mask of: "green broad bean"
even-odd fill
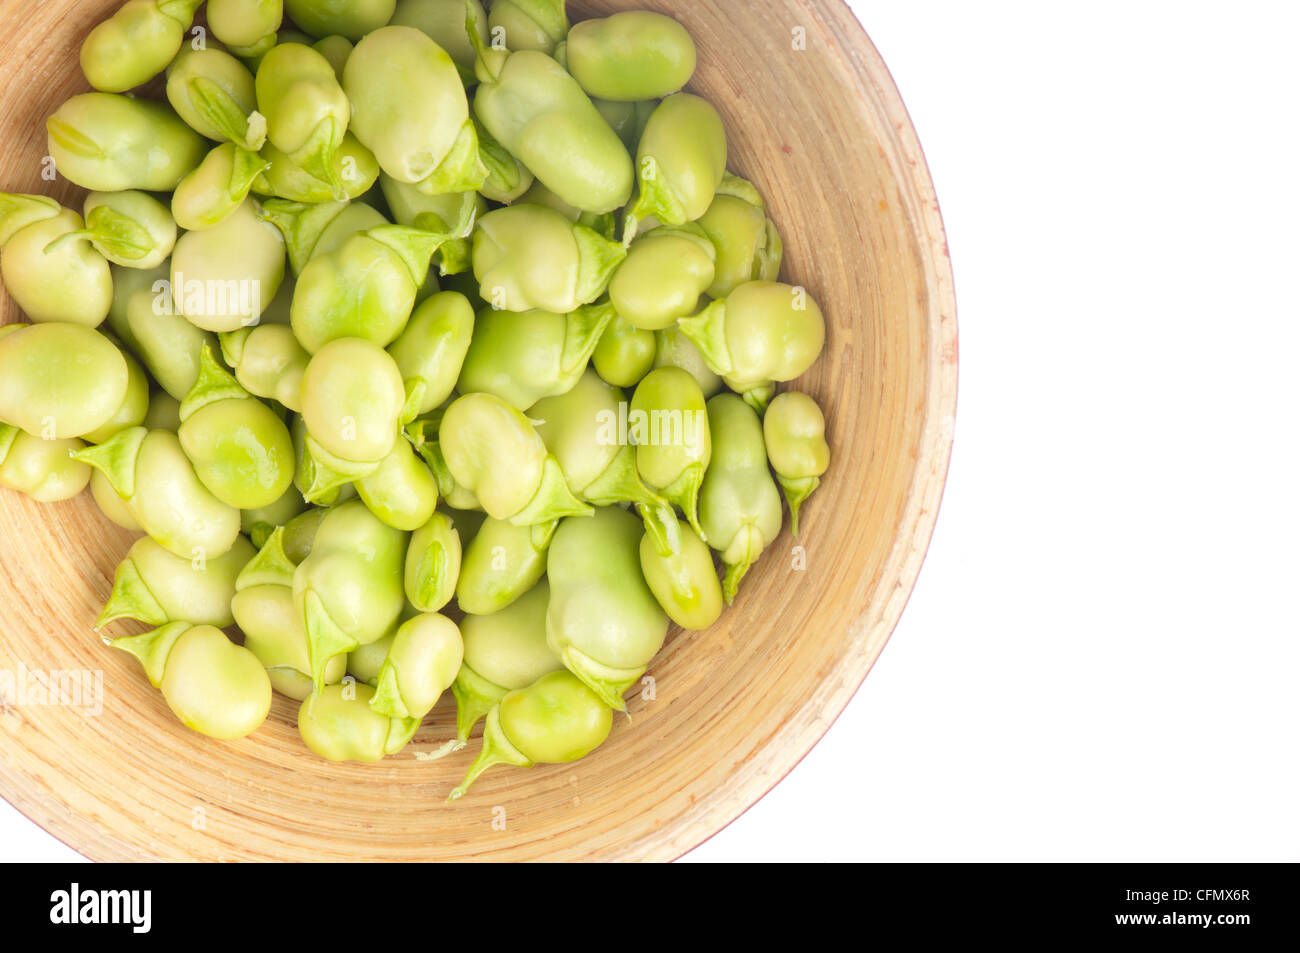
[[[473,191],[432,195],[424,193],[415,185],[403,182],[381,173],[379,180],[382,193],[395,221],[399,224],[435,232],[451,231],[457,223],[473,223],[487,208],[486,202]]]
[[[582,211],[565,202],[561,198],[539,181],[534,180],[528,189],[514,200],[514,204],[543,206],[558,212],[571,222],[582,225],[596,232],[608,240],[613,240],[615,233],[615,217],[612,213],[596,214]]]
[[[389,455],[382,460],[376,470],[354,482],[360,498],[373,513],[389,526],[408,532],[416,530],[425,525],[434,514],[438,501],[438,486],[433,474],[406,439],[398,439]]]
[[[419,416],[429,413],[446,402],[454,390],[470,347],[475,328],[474,312],[467,298],[455,292],[439,292],[416,306],[404,330],[387,348],[402,375],[406,397],[406,413]]]
[[[324,684],[324,672],[329,660],[383,637],[396,625],[404,606],[403,565],[409,535],[385,525],[357,500],[332,508],[320,521],[310,554],[296,567],[293,582],[293,595],[296,618],[306,636],[315,691],[319,693]]]
[[[543,398],[561,395],[571,390],[582,376],[601,337],[614,315],[614,309],[607,303],[582,307],[569,314],[556,314],[545,311],[531,311],[521,314],[488,309],[479,313],[457,386],[461,393],[489,393],[501,398],[517,410],[526,410]]]
[[[391,177],[380,175],[381,190],[394,220],[399,224],[437,233],[456,234],[462,231],[468,236],[476,219],[487,211],[487,201],[477,192],[446,193],[434,196],[425,194],[418,186],[399,182]],[[468,272],[471,266],[472,243],[468,237],[458,237],[441,245],[434,256],[443,276]]]
[[[299,711],[298,726],[301,737],[309,749],[324,759],[337,762],[373,763],[401,750],[418,727],[418,721],[393,719],[375,712],[370,706],[376,690],[365,684],[347,683],[340,685],[331,685],[305,699]]]
[[[287,15],[298,27],[309,35],[318,38],[334,35],[339,35],[355,42],[372,32],[384,27],[390,20],[395,10],[396,0],[283,0]]]
[[[615,270],[626,257],[626,250],[620,243],[608,240],[589,228],[569,222],[562,214],[543,206],[517,205],[491,211],[479,220],[473,236],[473,267],[482,299],[498,310],[521,312],[537,309],[565,315],[602,296]]]
[[[547,554],[558,522],[552,522],[531,527],[522,527],[488,517],[472,540],[465,546],[459,577],[456,584],[456,597],[459,607],[465,612],[480,615],[488,615],[504,609],[536,585],[546,571]]]
[[[241,510],[241,531],[247,535],[255,547],[262,548],[275,529],[286,525],[307,509],[308,505],[296,488],[291,485],[280,498],[265,506]]]
[[[361,477],[372,471],[392,450],[399,437],[399,421],[405,401],[405,392],[400,372],[392,358],[377,345],[359,338],[342,338],[325,345],[312,358],[304,374],[302,386],[302,415],[315,455],[320,449],[329,457],[354,464],[369,465],[369,469],[354,474]]]
[[[462,544],[460,534],[453,519],[445,513],[435,512],[424,524],[412,533],[404,564],[404,589],[408,602],[422,613],[440,612],[454,596],[460,574],[462,559]]]
[[[623,692],[637,683],[664,642],[669,621],[641,573],[639,548],[644,529],[637,518],[616,506],[598,509],[592,518],[562,520],[547,555],[547,575],[552,590],[547,616],[548,645],[572,672],[611,708],[624,711]]]
[[[805,289],[776,282],[754,281],[740,286],[725,299],[715,301],[696,317],[682,318],[678,323],[682,332],[696,344],[712,369],[722,376],[731,389],[742,394],[769,388],[773,383],[792,380],[808,370],[820,355],[825,341],[825,322],[821,309]],[[750,396],[751,403],[762,404],[762,399]]]
[[[709,238],[716,250],[715,279],[705,292],[712,299],[724,298],[741,285],[752,280],[774,281],[778,278],[783,256],[783,243],[776,225],[767,215],[764,201],[756,188],[745,180],[726,174],[712,203],[697,223]]]
[[[628,214],[630,233],[635,234],[638,220],[652,217],[665,225],[680,225],[697,220],[709,209],[726,172],[727,142],[722,120],[713,106],[703,99],[688,93],[679,93],[665,99],[649,118],[637,150],[638,195]]]
[[[380,673],[396,634],[396,628],[390,633],[377,641],[359,647],[346,655],[335,658],[346,658],[347,674],[357,681],[373,688],[377,686]]]
[[[150,393],[149,407],[142,425],[151,430],[166,430],[174,432],[178,430],[180,425],[179,413],[180,401],[164,391],[157,390]]]
[[[656,336],[654,332],[637,327],[617,316],[607,328],[592,355],[593,366],[602,379],[615,386],[627,388],[636,386],[654,367],[657,347]]]
[[[619,137],[630,154],[634,154],[649,118],[659,104],[659,100],[655,99],[633,102],[619,102],[597,98],[593,98],[593,103],[602,116]]]
[[[277,42],[277,33],[283,21],[283,0],[207,0],[205,11],[209,28],[214,36],[239,56],[256,57],[263,55]]]
[[[92,192],[87,196],[83,208],[85,229],[60,237],[59,244],[85,237],[99,253],[112,264],[126,268],[150,271],[160,266],[171,254],[177,239],[177,224],[166,206],[145,192],[129,191],[102,193]]]
[[[113,297],[106,323],[114,335],[133,352],[139,353],[139,345],[129,325],[127,317],[130,298],[138,291],[153,288],[156,282],[162,282],[161,287],[168,287],[170,271],[170,262],[166,260],[157,266],[149,269],[142,269],[111,266]]]
[[[337,193],[342,191],[342,184],[336,170],[335,162],[351,117],[348,99],[328,60],[309,46],[296,43],[281,43],[267,52],[256,69],[255,86],[259,110],[266,117],[268,141],[295,165],[312,177],[323,182]],[[324,36],[340,31],[327,31]]]
[[[23,327],[0,336],[0,422],[12,424],[33,435],[58,439],[83,436],[107,424],[122,406],[129,387],[129,369],[124,356],[104,334],[78,324],[46,323]]]
[[[290,327],[284,325],[263,323],[253,327],[222,334],[221,349],[226,363],[234,369],[236,379],[241,386],[256,397],[275,401],[294,412],[300,412],[302,380],[311,357],[299,344]]]
[[[273,688],[288,697],[301,700],[311,694],[310,663],[306,638],[295,617],[292,587],[296,564],[284,549],[285,530],[277,527],[234,580],[230,608],[231,615],[245,636],[244,645],[263,663]],[[346,658],[338,655],[326,665],[324,679],[326,684],[334,684],[342,680],[346,672]]]
[[[128,0],[110,17],[93,28],[81,46],[79,65],[93,88],[109,93],[121,93],[143,84],[163,71],[181,48],[201,0]]]
[[[47,440],[27,433],[13,425],[0,424],[0,486],[21,492],[39,502],[55,502],[69,499],[79,494],[90,483],[91,471],[87,465],[71,458],[70,454],[84,448],[85,442],[75,438]]]
[[[474,510],[481,511],[482,507],[474,494],[456,481],[446,463],[439,440],[438,434],[445,408],[440,408],[425,417],[411,422],[404,429],[404,434],[429,467],[438,485],[440,497],[453,509]]]
[[[306,425],[299,414],[290,418],[290,432],[294,443],[295,463],[294,485],[310,505],[317,507],[331,507],[355,496],[354,478],[371,470],[378,464],[350,465],[339,461],[339,467],[348,472],[340,472],[338,468],[332,468],[317,457],[329,459],[329,455],[313,441],[308,446],[308,434]]]
[[[407,620],[399,626],[380,671],[375,694],[369,703],[372,709],[391,718],[420,720],[431,711],[441,696],[453,683],[461,666],[463,651],[462,635],[456,624],[445,616],[434,613],[424,613]]]
[[[106,477],[100,472],[92,468],[89,487],[93,498],[101,511],[110,521],[123,528],[133,532],[143,532],[143,529],[132,514],[129,506],[113,489]]]
[[[284,527],[283,545],[286,553],[296,566],[310,554],[320,523],[330,510],[310,506],[307,510],[290,520]]]
[[[455,63],[463,84],[469,86],[477,82],[475,71],[476,51],[468,36],[471,21],[480,44],[487,45],[487,17],[480,0],[446,0],[397,0],[395,11],[389,24],[418,28],[445,50]]]
[[[74,210],[62,209],[55,215],[32,222],[14,232],[0,250],[0,273],[5,287],[24,313],[33,323],[58,322],[84,325],[92,329],[102,323],[107,316],[112,304],[112,275],[108,262],[87,238],[85,222]]]
[[[261,663],[250,650],[232,643],[217,627],[174,622],[145,634],[112,640],[109,644],[136,656],[142,663],[151,682],[160,689],[167,704],[182,723],[199,733],[218,739],[231,740],[248,736],[264,722],[269,712],[272,695],[271,684]]]
[[[331,171],[339,187],[319,178],[295,163],[290,157],[268,142],[259,153],[271,164],[253,183],[252,190],[255,194],[272,196],[291,201],[316,203],[361,197],[372,187],[380,175],[380,168],[374,156],[351,132],[344,134],[341,144],[332,161]]]
[[[352,105],[351,130],[374,153],[384,173],[403,183],[421,183],[435,175],[440,183],[429,192],[464,192],[483,185],[484,172],[478,158],[478,145],[464,89],[451,57],[422,31],[409,26],[388,26],[369,34],[357,44],[344,70],[343,87]]]
[[[202,230],[186,232],[177,242],[171,265],[171,286],[174,308],[196,327],[209,332],[226,332],[256,324],[265,308],[276,296],[285,273],[285,248],[283,238],[276,228],[259,217],[253,199],[246,199],[237,209],[218,224]]]
[[[728,605],[733,602],[741,581],[763,550],[780,532],[782,521],[780,494],[768,468],[762,425],[756,412],[735,394],[723,393],[708,400],[709,427],[715,436],[712,458],[699,494],[700,519],[705,540],[720,553],[725,569],[723,593]]]
[[[171,432],[135,427],[121,432],[105,443],[79,451],[73,456],[103,472],[116,492],[128,505],[132,514],[146,532],[169,551],[184,558],[213,559],[231,550],[240,534],[239,510],[219,500],[200,481],[177,436]]]
[[[542,52],[525,50],[480,49],[476,72],[480,82],[473,106],[475,115],[495,140],[568,204],[600,215],[626,206],[634,183],[634,169],[628,151],[578,84],[553,58]],[[574,149],[574,142],[582,142],[582,149]]]
[[[683,88],[695,73],[696,49],[689,32],[671,17],[648,11],[626,11],[576,24],[568,33],[565,53],[567,68],[588,95],[605,100],[628,102],[662,98]]]
[[[466,615],[460,625],[463,643],[463,661],[452,687],[457,704],[457,742],[464,747],[474,726],[510,691],[525,688],[551,672],[563,670],[562,663],[546,643],[546,617],[549,600],[549,585],[544,579],[505,609],[486,615]]]
[[[138,362],[127,351],[122,351],[122,356],[126,360],[128,372],[127,392],[119,408],[106,423],[82,436],[86,442],[96,444],[105,442],[123,430],[143,424],[148,413],[150,399],[148,377]]]
[[[539,51],[550,56],[569,31],[569,23],[565,8],[565,0],[494,0],[488,17],[489,35],[494,43],[501,41],[507,49]]]
[[[376,226],[389,224],[381,213],[366,203],[348,200],[315,204],[269,199],[261,203],[262,216],[277,227],[283,235],[294,275],[299,275],[308,262],[317,254],[328,254],[337,250],[352,236]]]
[[[439,430],[439,441],[446,465],[455,481],[473,493],[489,516],[523,526],[546,523],[565,516],[589,514],[592,509],[571,494],[562,470],[526,416],[497,396],[480,393],[460,397],[445,410]]]
[[[269,165],[261,156],[227,142],[208,153],[195,170],[182,179],[172,196],[172,215],[180,228],[192,231],[215,228],[231,216],[247,198],[253,182]]]
[[[635,444],[638,470],[644,482],[682,510],[693,529],[702,536],[699,493],[713,454],[713,433],[704,397],[698,383],[688,372],[676,367],[664,367],[651,371],[638,386],[631,401],[628,416],[628,439]]]
[[[679,522],[677,531],[682,544],[676,552],[665,554],[654,536],[648,532],[642,539],[639,550],[641,570],[648,586],[669,618],[684,629],[695,630],[708,628],[720,617],[724,607],[723,595],[710,548],[691,527]]]
[[[127,190],[170,191],[203,159],[208,147],[204,139],[181,120],[168,105],[116,94],[94,92],[78,95],[64,102],[47,121],[48,149],[58,171],[73,183],[93,191],[109,192]]]
[[[449,796],[448,801],[462,797],[485,770],[500,763],[526,767],[539,763],[561,764],[579,760],[604,743],[612,727],[612,711],[597,694],[567,671],[558,671],[543,676],[528,688],[510,692],[488,713],[482,750],[460,785]]]
[[[344,338],[362,338],[383,349],[399,336],[410,318],[422,284],[428,275],[432,256],[443,243],[457,237],[394,225],[382,225],[351,236],[341,247],[310,259],[299,274],[291,309],[291,321],[295,334],[307,352],[315,354],[332,341]]]
[[[177,225],[187,230],[201,230],[218,226],[243,205],[248,197],[254,179],[269,167],[269,163],[256,153],[227,142],[212,149],[202,162],[178,184],[172,198],[171,213]]]
[[[817,403],[806,394],[790,391],[778,395],[770,404],[763,420],[763,429],[767,455],[790,508],[792,521],[792,532],[797,536],[800,505],[819,487],[821,476],[829,469],[830,453],[825,437],[825,418]]]
[[[515,202],[535,184],[535,177],[523,164],[503,147],[480,122],[474,120],[478,143],[478,157],[484,171],[484,178],[477,190],[489,200],[505,204]]]
[[[166,97],[178,116],[204,137],[219,142],[229,142],[243,149],[255,152],[263,147],[266,141],[266,119],[258,112],[254,76],[246,66],[229,53],[214,47],[199,49],[185,47],[167,69]]]
[[[31,224],[58,216],[64,209],[57,201],[46,196],[17,193],[0,192],[0,247],[8,243],[10,239],[22,229]]]
[[[217,343],[216,335],[198,327],[174,309],[171,279],[167,278],[153,288],[143,287],[133,293],[127,303],[126,324],[134,350],[149,372],[166,393],[177,401],[183,399],[198,378],[202,350]]]
[[[698,347],[675,325],[655,332],[656,343],[654,368],[673,366],[685,370],[695,378],[705,398],[711,397],[723,388],[723,381],[708,365]]]
[[[594,371],[587,370],[574,387],[565,394],[540,401],[528,411],[548,449],[557,459],[574,495],[595,506],[634,503],[659,548],[666,553],[677,549],[677,522],[669,502],[647,486],[639,475],[635,447],[631,446],[620,432],[620,417],[627,415],[624,393],[604,382]]]
[[[610,300],[620,317],[636,327],[657,331],[674,325],[678,318],[692,314],[702,294],[714,282],[716,253],[711,241],[697,225],[689,224],[684,226],[661,226],[645,233],[631,244],[626,259],[614,274],[609,286]]]
[[[179,621],[222,628],[232,625],[231,602],[235,595],[236,577],[257,552],[247,540],[241,535],[229,551],[213,559],[178,557],[147,536],[136,541],[116,570],[112,590],[94,626],[98,630],[118,619],[134,619],[156,626]]]
[[[272,324],[289,327],[291,323],[291,304],[294,291],[296,287],[296,276],[287,273],[275,295],[268,304],[264,306],[263,312],[256,326]]]
[[[239,509],[254,509],[275,503],[291,488],[294,472],[295,454],[288,428],[272,410],[251,395],[218,363],[211,350],[205,348],[198,379],[181,404],[178,438],[200,481],[217,499]]]
[[[349,58],[354,49],[354,44],[348,38],[337,35],[332,35],[320,39],[311,45],[319,53],[329,61],[340,84],[343,82],[343,72]]]

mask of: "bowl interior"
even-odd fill
[[[102,672],[102,710],[14,703],[0,710],[0,796],[92,859],[671,859],[718,831],[776,783],[816,742],[862,681],[897,620],[915,579],[935,515],[950,447],[956,376],[956,331],[950,272],[935,198],[914,133],[889,75],[856,19],[839,0],[752,0],[740,17],[732,3],[652,0],[572,0],[574,20],[633,7],[672,13],[692,31],[701,55],[692,90],[714,102],[727,122],[732,170],[758,184],[786,242],[783,280],[806,287],[828,315],[828,343],[822,359],[797,385],[825,409],[834,464],[805,511],[798,540],[785,528],[744,583],[738,602],[707,632],[674,634],[650,670],[654,689],[633,697],[605,747],[573,766],[491,770],[456,804],[443,803],[479,745],[439,761],[423,760],[454,733],[454,711],[446,697],[401,755],[370,766],[325,763],[303,748],[295,728],[296,705],[278,697],[268,724],[247,740],[217,743],[180,727],[132,658],[106,648],[90,628],[132,537],[101,516],[89,495],[47,507],[12,492],[0,493],[0,672]],[[87,88],[76,61],[85,34],[116,7],[116,0],[3,1],[0,14],[0,190],[45,193],[79,206],[80,192],[64,180],[46,181],[44,119],[67,97]],[[5,296],[3,321],[20,318]],[[144,630],[117,624],[114,635]]]

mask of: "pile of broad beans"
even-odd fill
[[[95,91],[70,98],[47,121],[53,167],[88,194],[79,210],[39,195],[0,193],[0,272],[24,320],[0,328],[0,484],[49,503],[89,490],[107,518],[141,535],[120,565],[97,628],[131,618],[154,628],[107,641],[134,656],[184,725],[218,739],[246,737],[266,719],[274,691],[300,701],[300,737],[321,758],[372,762],[401,751],[448,689],[457,703],[457,750],[482,720],[483,747],[455,798],[488,766],[572,762],[599,746],[675,624],[689,630],[713,625],[783,525],[782,494],[794,519],[830,464],[823,415],[811,397],[778,386],[805,373],[824,348],[824,315],[804,289],[779,283],[783,241],[756,186],[728,172],[726,128],[713,104],[684,90],[697,67],[694,40],[675,19],[642,10],[571,24],[562,0],[409,0],[209,0],[198,26],[199,0],[131,0],[87,35],[79,61]]]

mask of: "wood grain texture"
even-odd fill
[[[298,741],[295,705],[278,698],[267,725],[246,740],[219,743],[181,728],[132,658],[105,648],[90,627],[132,537],[100,516],[89,495],[52,507],[0,490],[0,669],[103,671],[103,712],[96,717],[70,707],[10,707],[0,712],[0,796],[89,858],[105,860],[665,860],[677,857],[721,829],[775,785],[819,739],[862,682],[900,616],[924,557],[942,491],[953,431],[957,359],[955,300],[938,206],[916,136],[885,66],[848,8],[837,0],[678,0],[572,0],[574,18],[634,7],[675,14],[696,37],[701,62],[691,89],[718,105],[729,130],[732,169],[759,185],[787,243],[783,280],[806,286],[827,312],[829,341],[822,359],[798,384],[826,408],[833,467],[809,505],[797,544],[786,529],[746,580],[736,605],[708,632],[674,634],[652,668],[657,698],[634,698],[604,748],[573,766],[491,770],[456,804],[443,803],[478,748],[432,763],[417,758],[453,734],[453,708],[445,698],[404,753],[375,766],[336,765],[317,760]],[[112,0],[0,0],[0,188],[77,199],[78,189],[41,179],[45,117],[85,85],[76,61],[84,34],[116,5]],[[796,544],[806,551],[806,570],[793,569]],[[793,49],[796,27],[804,31],[806,50]],[[6,297],[3,319],[19,317]]]

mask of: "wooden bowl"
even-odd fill
[[[182,728],[130,656],[107,649],[90,627],[132,537],[102,518],[89,495],[48,507],[6,491],[0,509],[0,672],[82,670],[103,673],[102,711],[12,704],[0,714],[0,794],[44,829],[96,860],[665,860],[680,856],[726,825],[777,783],[821,737],[865,677],[900,616],[920,567],[939,503],[952,439],[957,360],[955,308],[950,268],[937,202],[914,131],[885,66],[850,10],[839,0],[751,0],[742,16],[722,0],[572,0],[574,19],[642,6],[674,14],[692,31],[702,56],[692,89],[716,104],[728,125],[732,170],[758,184],[786,241],[784,280],[806,286],[827,312],[826,353],[798,384],[826,408],[833,467],[808,506],[798,541],[786,529],[746,580],[736,605],[708,632],[674,634],[651,667],[655,692],[635,696],[604,747],[572,766],[490,770],[459,803],[443,803],[479,746],[439,761],[420,760],[453,733],[453,710],[444,699],[405,752],[378,765],[335,765],[305,750],[295,728],[296,705],[278,698],[268,723],[249,739],[220,743]],[[87,88],[76,63],[80,41],[118,4],[113,0],[0,1],[0,188],[80,201],[75,187],[42,179],[46,118],[66,98]],[[19,318],[6,297],[4,321]]]

